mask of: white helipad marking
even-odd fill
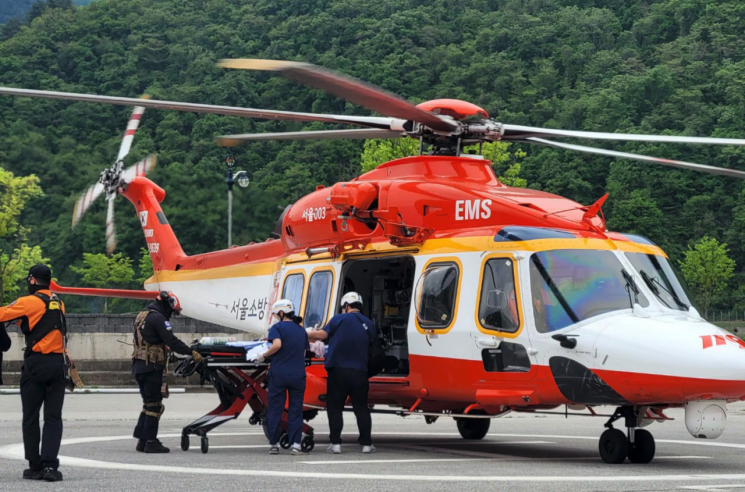
[[[449,458],[441,459],[388,459],[366,460],[336,460],[334,459],[322,461],[301,461],[300,464],[319,465],[354,464],[366,464],[389,463],[422,463],[445,462],[487,461],[494,461],[494,459],[482,458]]]
[[[491,445],[496,446],[500,445],[533,444],[556,444],[556,442],[550,441],[542,441],[538,440],[530,441],[465,441],[461,440],[457,441],[452,440],[450,441],[445,441],[429,442],[421,445],[432,446],[455,445]]]
[[[738,488],[745,488],[745,484],[735,484],[731,485],[728,484],[724,485],[717,485],[695,486],[678,486],[677,488],[681,489],[696,490],[710,491],[721,492],[726,492],[731,489]]]
[[[416,475],[301,472],[262,470],[181,467],[110,462],[98,460],[60,456],[60,463],[66,466],[133,471],[150,471],[162,473],[188,473],[209,475],[252,476],[287,478],[305,478],[434,482],[648,482],[652,481],[671,482],[678,481],[745,480],[745,474],[703,474],[655,475],[647,474],[625,475],[575,476],[507,476]],[[62,445],[129,440],[131,436],[120,436],[89,437],[62,440]],[[25,460],[23,443],[0,446],[0,457],[17,460]],[[688,445],[706,445],[745,449],[745,444],[721,443],[705,443],[693,441],[662,440],[658,441]],[[597,439],[589,436],[556,436],[496,434],[507,437],[551,438],[562,439]],[[394,432],[379,434],[396,436],[405,435],[423,435],[419,433],[407,433]],[[164,438],[181,437],[180,433],[160,436]]]
[[[300,464],[321,465],[352,464],[402,463],[418,463],[476,461],[581,461],[598,461],[597,457],[554,458],[535,458],[525,457],[519,458],[493,454],[494,458],[440,458],[418,459],[382,459],[360,460],[337,460],[333,459],[320,461],[301,461]],[[655,456],[654,460],[697,459],[712,459],[708,456]]]

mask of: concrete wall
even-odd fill
[[[78,361],[122,361],[131,359],[133,326],[136,315],[99,315],[71,314],[67,316],[69,337],[68,349],[72,359]],[[230,336],[242,340],[252,339],[253,335],[233,329],[182,317],[174,317],[171,321],[174,334],[187,344],[204,336]],[[12,344],[10,351],[4,354],[3,361],[8,362],[22,360],[25,343],[23,334],[12,324],[8,329]]]

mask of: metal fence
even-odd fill
[[[710,310],[704,313],[704,317],[707,321],[714,322],[737,322],[735,321],[745,322],[745,311],[735,310]]]

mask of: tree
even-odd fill
[[[132,282],[134,275],[134,271],[132,267],[132,260],[121,253],[117,253],[109,257],[102,253],[96,254],[88,253],[84,253],[83,263],[83,267],[72,266],[72,270],[82,277],[82,281],[92,287],[101,288],[127,287]],[[104,303],[104,313],[108,313],[108,303],[106,299]]]
[[[8,254],[0,252],[0,305],[5,305],[16,296],[21,288],[22,281],[26,279],[28,271],[32,266],[41,263],[49,265],[49,259],[42,256],[41,248],[38,246],[30,247],[24,243],[18,248],[14,249],[12,253]]]
[[[720,244],[715,238],[703,237],[692,249],[689,244],[688,250],[684,252],[684,260],[679,262],[684,277],[688,284],[697,294],[701,302],[702,309],[707,312],[711,305],[713,296],[725,289],[729,279],[734,275],[735,261],[728,257],[728,249],[726,243]]]
[[[48,259],[43,258],[39,246],[29,247],[26,243],[28,230],[20,224],[19,218],[30,199],[42,195],[37,176],[16,177],[9,171],[0,168],[0,305],[4,305],[9,296],[17,293],[20,288],[20,283],[30,267],[37,263],[48,263]]]
[[[400,158],[418,155],[420,146],[416,140],[409,138],[401,138],[399,139],[372,139],[365,142],[361,158],[362,172],[367,172],[376,168],[383,163]],[[500,181],[508,186],[521,187],[527,186],[527,181],[519,176],[521,166],[518,160],[526,156],[525,152],[518,150],[513,153],[509,151],[510,144],[502,142],[492,142],[483,144],[482,153],[483,157],[490,161],[495,170],[504,169],[504,175],[499,177]],[[464,149],[464,153],[474,153],[478,152],[478,146],[471,146]]]
[[[142,284],[153,275],[154,272],[152,258],[147,249],[141,247],[141,255],[139,261],[139,268],[140,276],[136,279],[138,283]]]
[[[405,157],[418,155],[419,142],[410,138],[398,138],[396,139],[373,139],[365,141],[361,161],[362,171],[367,172],[376,168],[380,165],[386,162]]]

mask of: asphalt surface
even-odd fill
[[[216,394],[172,394],[161,424],[161,437],[172,453],[165,455],[147,455],[135,452],[131,432],[141,407],[137,395],[68,395],[65,405],[65,429],[61,456],[64,481],[56,484],[23,481],[20,476],[27,463],[23,460],[20,396],[0,395],[0,491],[28,491],[48,488],[63,491],[166,491],[299,490],[304,489],[385,491],[390,490],[425,491],[446,490],[587,491],[745,490],[745,404],[731,405],[728,414],[729,425],[722,437],[713,441],[694,440],[686,431],[682,411],[667,412],[676,421],[652,424],[649,428],[657,440],[656,460],[647,465],[608,465],[599,460],[597,439],[603,430],[604,418],[512,414],[492,421],[490,433],[483,441],[469,442],[459,437],[453,420],[444,418],[431,425],[415,417],[374,416],[373,432],[378,453],[363,456],[356,442],[354,414],[345,415],[347,424],[342,455],[326,454],[327,426],[324,412],[310,424],[316,428],[316,449],[308,455],[294,457],[287,452],[271,457],[261,428],[248,425],[249,411],[211,433],[209,454],[201,454],[198,438],[192,437],[190,450],[184,453],[179,447],[181,427],[212,409],[217,403]]]

